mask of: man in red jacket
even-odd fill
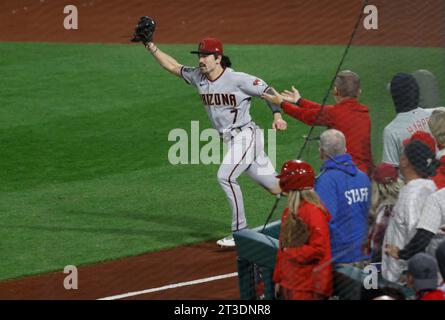
[[[280,104],[286,114],[309,125],[326,126],[331,129],[336,129],[340,131],[345,135],[347,151],[358,168],[369,176],[373,167],[373,162],[371,150],[371,122],[367,106],[361,104],[357,101],[361,93],[359,76],[352,71],[346,70],[338,73],[334,83],[333,95],[336,101],[336,105],[327,105],[323,107],[319,104],[302,98],[298,90],[292,87],[292,92],[287,90],[280,94],[274,91],[274,96],[266,93],[261,96],[267,100],[276,104]]]

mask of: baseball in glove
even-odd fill
[[[152,42],[154,33],[155,31],[156,25],[155,21],[151,18],[147,16],[142,16],[136,26],[133,36],[134,37],[130,40],[133,42],[142,42],[145,46],[148,42]]]
[[[282,227],[282,248],[295,248],[300,247],[308,241],[310,234],[308,226],[303,222],[301,218],[295,216],[290,212],[286,219],[284,224]]]

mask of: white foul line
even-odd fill
[[[186,282],[182,282],[168,285],[156,288],[149,289],[140,291],[127,293],[108,297],[97,299],[100,300],[116,300],[130,297],[145,294],[162,291],[186,286],[194,285],[202,283],[214,281],[229,278],[238,276],[237,272],[216,276],[195,280]]]

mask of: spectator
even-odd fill
[[[433,255],[438,244],[443,238],[443,232],[440,231],[440,227],[445,223],[445,217],[443,221],[441,212],[444,206],[441,203],[441,194],[436,195],[437,192],[429,196],[423,209],[417,224],[417,230],[414,236],[406,246],[401,250],[396,246],[392,248],[389,247],[388,252],[393,258],[407,260],[417,253],[424,251],[433,239],[434,238],[430,251]],[[435,154],[436,147],[436,143],[433,137],[429,133],[418,131],[407,141],[404,142],[404,144],[415,140],[419,140],[427,144],[431,151]],[[439,161],[435,160],[430,163],[432,168],[436,167]]]
[[[437,188],[440,189],[445,187],[445,107],[440,107],[435,109],[432,113],[428,123],[430,129],[432,134],[436,140],[437,144],[439,150],[436,155],[437,159],[439,159],[440,163],[439,167],[437,169],[436,174],[433,179],[436,184]]]
[[[398,73],[393,78],[390,84],[390,90],[395,107],[397,115],[385,128],[383,134],[383,154],[382,161],[393,165],[399,167],[399,159],[402,152],[403,141],[408,138],[417,131],[429,131],[427,123],[432,111],[424,109],[419,107],[419,87],[415,79],[412,75],[405,73]]]
[[[315,177],[314,172],[310,165],[302,161],[293,160],[285,163],[278,178],[283,192],[288,193],[288,204],[282,216],[282,225],[280,235],[280,249],[278,250],[273,279],[275,283],[275,293],[287,300],[316,300],[328,298],[332,292],[332,272],[328,222],[330,215],[313,189]],[[298,234],[295,225],[299,222],[309,230],[309,236],[296,243]]]
[[[412,73],[419,87],[419,106],[423,108],[437,108],[440,104],[440,98],[438,82],[434,74],[427,70],[421,69]]]
[[[400,169],[401,173],[405,179],[406,184],[400,191],[399,198],[394,207],[392,215],[385,233],[384,242],[384,254],[382,258],[382,274],[385,279],[395,282],[404,282],[401,278],[402,273],[406,268],[406,262],[399,260],[394,257],[394,252],[395,248],[403,248],[414,237],[415,229],[426,200],[436,189],[434,182],[427,178],[434,173],[434,154],[426,144],[417,140],[413,140],[406,146],[400,159]]]
[[[315,189],[332,216],[330,223],[331,247],[333,262],[337,265],[352,265],[360,268],[364,266],[364,260],[368,258],[363,252],[367,242],[368,216],[371,200],[371,183],[366,174],[359,170],[352,160],[350,155],[346,153],[344,134],[334,129],[329,129],[320,136],[320,157],[324,162],[321,168],[321,172],[317,179]]]
[[[370,176],[373,166],[373,162],[371,150],[371,122],[367,106],[360,104],[358,100],[361,94],[360,83],[360,79],[358,75],[352,71],[346,70],[338,73],[334,83],[333,95],[336,101],[336,105],[327,105],[323,107],[319,104],[302,98],[298,90],[292,87],[292,92],[287,90],[280,94],[275,91],[273,95],[263,94],[264,98],[273,103],[280,104],[285,113],[298,120],[310,125],[326,126],[340,131],[346,136],[346,147],[356,166],[362,171]]]
[[[433,193],[427,198],[416,227],[416,232],[414,236],[405,247],[401,250],[396,246],[388,246],[387,252],[394,258],[397,259],[407,260],[417,253],[427,250],[430,253],[434,253],[439,244],[445,240],[445,187]]]
[[[417,300],[445,300],[445,292],[437,289],[438,285],[438,270],[436,261],[434,257],[425,253],[418,253],[408,261],[408,276],[407,281],[408,287],[412,288],[416,293]]]
[[[372,177],[372,205],[370,215],[370,221],[369,244],[372,262],[380,262],[382,258],[382,246],[383,240],[388,223],[399,194],[400,188],[403,186],[403,182],[398,178],[397,168],[389,164],[382,163],[375,167]]]
[[[442,279],[442,283],[439,288],[441,290],[445,292],[445,241],[443,241],[438,247],[436,251],[436,258],[438,263],[439,269]]]

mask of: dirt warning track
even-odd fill
[[[68,3],[78,8],[78,30],[65,30],[63,23],[66,16],[62,11],[67,4],[65,0],[18,0],[16,1],[1,1],[0,6],[0,41],[90,42],[109,43],[128,43],[139,17],[147,14],[155,19],[158,25],[154,41],[161,43],[197,43],[200,38],[211,36],[218,37],[225,43],[252,44],[347,44],[363,2],[359,0],[322,0],[316,1],[294,0],[276,0],[272,1],[252,0],[241,1],[231,0],[210,3],[205,0],[167,0],[73,0]],[[353,44],[362,45],[391,45],[444,47],[445,2],[441,0],[373,0],[368,2],[378,8],[378,30],[367,30],[361,24]]]
[[[15,280],[0,282],[0,299],[101,299],[108,298],[113,300],[120,299],[239,299],[236,259],[236,254],[234,250],[227,250],[219,249],[212,241],[195,245],[185,246],[118,260],[78,268],[78,290],[65,290],[64,285],[64,279],[67,275],[63,271]]]

